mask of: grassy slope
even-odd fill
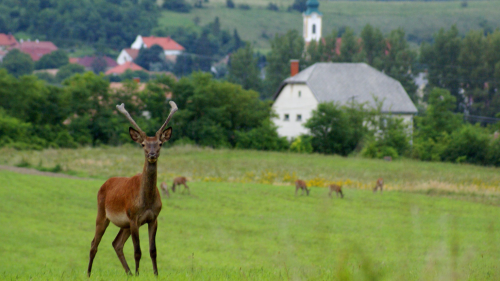
[[[164,202],[164,208],[159,219],[158,244],[160,279],[181,280],[201,279],[205,280],[240,279],[265,280],[288,279],[309,279],[370,280],[441,280],[451,278],[474,280],[500,279],[500,269],[497,262],[500,256],[498,225],[500,214],[497,207],[408,193],[390,192],[375,195],[368,191],[348,189],[344,200],[328,198],[324,189],[313,189],[310,197],[294,196],[291,187],[255,184],[191,182],[192,196],[175,195]],[[103,180],[77,180],[24,175],[0,170],[0,225],[0,238],[0,280],[15,278],[42,280],[84,279],[90,242],[93,237],[96,193]],[[95,261],[93,279],[106,280],[127,279],[110,244],[119,229],[111,225],[104,237]],[[143,227],[141,233],[143,256],[140,279],[151,279],[151,266],[147,248],[147,230]],[[125,251],[129,264],[133,261],[132,243],[128,240]]]
[[[332,181],[353,182],[350,186],[362,189],[372,188],[377,178],[382,176],[385,180],[387,189],[412,191],[419,190],[430,190],[474,192],[482,194],[500,193],[500,174],[498,168],[442,163],[431,163],[405,159],[389,162],[353,157],[347,158],[314,154],[306,155],[286,153],[233,150],[214,150],[187,146],[163,149],[160,160],[159,181],[170,181],[175,176],[183,175],[197,181],[273,182],[279,184],[288,182],[286,177],[294,174],[299,178],[309,180],[318,178],[328,182]],[[83,176],[104,178],[120,175],[133,175],[142,170],[143,158],[142,150],[134,146],[124,146],[120,147],[112,147],[69,149],[50,149],[42,151],[18,151],[7,149],[0,149],[0,164],[15,165],[25,161],[34,166],[53,167],[58,164]]]
[[[396,1],[392,2],[372,1],[320,1],[320,9],[323,14],[323,34],[328,34],[333,30],[337,30],[343,26],[351,26],[357,33],[368,23],[380,28],[385,34],[396,28],[402,27],[410,37],[416,36],[420,38],[428,39],[440,28],[447,28],[456,23],[462,34],[471,29],[479,29],[481,22],[486,21],[489,26],[496,28],[500,26],[500,20],[497,12],[500,8],[500,1],[468,1],[468,8],[461,8],[460,1],[436,2],[412,2]],[[218,15],[223,29],[231,30],[236,28],[243,39],[254,43],[256,47],[266,49],[270,47],[267,39],[261,35],[265,34],[271,37],[276,33],[284,33],[290,29],[295,29],[302,33],[302,15],[297,12],[290,13],[285,11],[291,1],[271,1],[257,0],[253,1],[235,0],[236,4],[247,3],[252,6],[252,10],[226,9],[224,0],[211,0],[204,9],[195,9],[190,13],[184,14],[165,12],[160,20],[160,26],[194,25],[193,19],[199,16],[201,25],[211,22]],[[276,2],[281,8],[280,12],[267,11],[264,7],[270,2]]]

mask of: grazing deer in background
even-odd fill
[[[164,182],[162,182],[160,186],[161,190],[162,190],[164,195],[166,195],[167,198],[171,197],[170,196],[170,195],[167,184]]]
[[[381,194],[383,191],[383,187],[384,183],[383,178],[379,178],[376,183],[376,185],[373,190],[374,194],[377,190],[378,189],[380,189]]]
[[[338,197],[340,193],[340,197],[342,198],[344,197],[343,195],[341,186],[336,184],[332,184],[328,186],[329,190],[329,197],[332,197],[332,193],[335,192],[336,192],[336,196]]]
[[[307,185],[305,181],[299,179],[295,181],[295,185],[296,187],[295,191],[295,195],[297,195],[297,191],[300,189],[302,190],[301,195],[303,195],[304,191],[305,190],[308,196],[310,191],[307,187]]]
[[[183,194],[186,189],[189,193],[190,195],[190,190],[186,183],[187,181],[186,177],[176,177],[173,181],[172,188],[172,190],[175,194],[175,190],[176,186],[183,185],[184,185]]]
[[[121,229],[112,244],[126,273],[131,274],[130,270],[123,253],[123,247],[128,238],[132,236],[136,269],[136,275],[138,275],[141,255],[139,236],[139,227],[148,223],[150,254],[153,265],[154,275],[158,274],[156,257],[157,258],[155,239],[158,225],[157,218],[162,208],[162,204],[159,192],[156,186],[157,180],[157,164],[162,144],[169,140],[172,134],[172,127],[164,129],[178,108],[174,102],[170,100],[171,110],[165,122],[153,137],[149,137],[143,132],[125,109],[124,104],[116,107],[128,119],[135,128],[129,127],[129,133],[132,140],[142,145],[145,156],[145,160],[142,174],[138,174],[130,178],[122,177],[114,177],[107,180],[99,189],[97,198],[98,206],[95,235],[91,245],[88,269],[88,276],[90,277],[93,261],[96,255],[99,243],[110,221]]]

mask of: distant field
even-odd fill
[[[382,194],[374,194],[367,190],[345,189],[346,199],[329,199],[325,189],[313,189],[310,196],[294,196],[292,187],[245,183],[191,182],[192,196],[175,194],[171,198],[163,200],[164,207],[160,215],[157,239],[160,280],[498,280],[500,276],[500,240],[498,207],[437,197],[391,191]],[[88,280],[85,275],[90,244],[93,236],[96,210],[96,192],[104,180],[77,180],[18,174],[0,170],[0,238],[0,280]],[[119,230],[110,224],[100,245],[94,265],[92,280],[128,280],[110,244]],[[141,276],[133,280],[154,280],[148,251],[147,230],[143,226],[141,230],[142,251]],[[129,264],[133,264],[133,245],[129,239],[124,250]]]
[[[339,182],[348,187],[359,189],[372,189],[377,178],[382,177],[386,180],[386,190],[400,190],[413,192],[438,193],[456,193],[492,197],[496,203],[500,198],[500,169],[491,167],[435,162],[424,162],[407,159],[396,160],[392,162],[356,157],[348,158],[315,154],[308,155],[302,154],[222,149],[218,150],[188,146],[176,146],[162,150],[159,168],[159,180],[169,182],[176,176],[183,175],[194,181],[253,183],[265,183],[279,185],[292,185],[295,178],[301,178],[316,186],[323,186],[328,183]],[[113,176],[131,176],[141,171],[144,160],[142,151],[139,147],[126,145],[121,147],[82,148],[76,149],[49,149],[41,151],[18,151],[10,149],[0,149],[0,165],[19,165],[40,166],[46,169],[59,165],[63,171],[82,176],[102,179]]]
[[[344,26],[350,26],[358,32],[368,23],[378,27],[385,33],[399,27],[404,28],[410,40],[428,40],[441,28],[449,29],[455,23],[462,33],[472,29],[487,27],[494,29],[500,27],[500,18],[498,14],[500,7],[500,1],[469,1],[466,8],[461,8],[461,1],[432,2],[422,1],[395,1],[391,2],[383,1],[320,1],[320,10],[323,14],[323,34],[327,34]],[[193,9],[191,13],[186,14],[169,12],[163,12],[163,16],[160,20],[160,26],[194,25],[193,19],[198,16],[201,25],[211,22],[217,15],[220,19],[222,28],[232,30],[236,28],[242,38],[255,44],[257,48],[268,49],[269,45],[267,37],[273,37],[275,33],[284,33],[290,29],[295,29],[302,33],[302,15],[297,12],[286,12],[286,8],[294,1],[282,0],[275,1],[259,0],[234,0],[236,5],[244,3],[249,4],[252,10],[230,9],[225,8],[225,0],[210,0],[203,9]],[[281,7],[279,12],[268,11],[264,8],[270,1]]]

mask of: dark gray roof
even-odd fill
[[[368,105],[375,106],[374,97],[383,102],[382,112],[403,113],[408,113],[417,114],[417,109],[402,86],[400,82],[390,77],[370,66],[364,63],[316,63],[295,75],[284,80],[274,97],[275,100],[283,88],[287,84],[307,84],[318,101],[319,102],[329,102],[333,101],[342,105],[348,103],[353,99],[359,103],[368,103]]]

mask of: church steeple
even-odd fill
[[[322,23],[322,13],[318,11],[319,4],[318,0],[309,0],[306,2],[307,10],[303,14],[303,36],[306,44],[313,40],[318,41],[321,39]]]

